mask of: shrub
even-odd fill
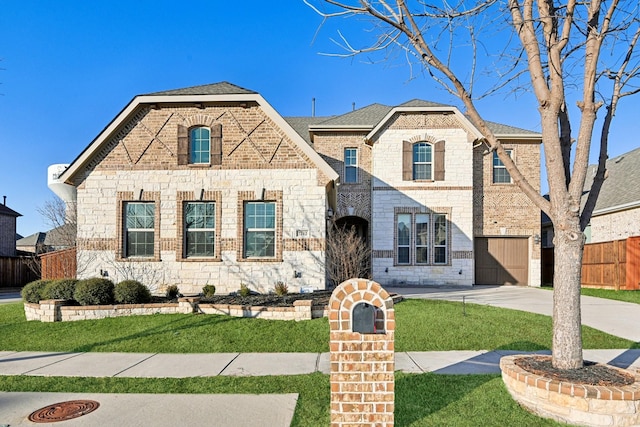
[[[248,287],[248,286],[243,283],[241,283],[241,286],[239,291],[238,292],[240,296],[245,297],[249,296],[251,294],[251,290]]]
[[[205,285],[202,290],[203,295],[205,298],[209,298],[214,296],[216,291],[216,287],[213,285]]]
[[[110,280],[102,278],[92,278],[90,279],[81,280],[76,284],[76,288],[74,294],[74,299],[82,305],[99,305],[112,304],[114,299],[114,284]]]
[[[146,286],[139,282],[134,280],[125,280],[115,285],[114,290],[114,298],[116,303],[131,304],[141,304],[151,302],[151,295],[150,291]]]
[[[179,291],[179,289],[177,285],[168,285],[166,291],[166,298],[173,300],[177,298],[181,295]]]
[[[275,293],[279,296],[283,296],[287,294],[288,294],[288,286],[284,283],[281,281],[280,281],[276,283],[275,288]]]
[[[78,280],[74,279],[60,279],[52,281],[45,287],[44,292],[44,296],[48,299],[56,299],[73,300],[74,296],[75,288]]]
[[[32,303],[38,303],[42,299],[46,299],[44,292],[46,287],[50,281],[48,280],[36,280],[25,285],[22,290],[21,293],[22,298],[27,302]]]

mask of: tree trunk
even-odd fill
[[[554,271],[553,313],[553,329],[552,358],[553,366],[559,369],[575,369],[583,367],[580,297],[582,259],[584,243],[584,238],[579,226],[579,221],[572,221],[570,229],[561,230],[556,228],[554,239],[555,252]]]

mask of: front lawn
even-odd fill
[[[73,322],[44,323],[25,321],[22,303],[0,305],[1,350],[23,351],[98,352],[187,353],[244,352],[328,352],[328,319],[317,319],[299,322],[227,317],[220,315],[158,315],[123,317]],[[547,316],[487,306],[444,301],[410,299],[396,305],[396,351],[479,350],[509,349],[527,351],[551,348],[551,319]],[[583,330],[584,348],[640,348],[640,344],[625,340],[585,326]]]
[[[581,288],[581,294],[586,296],[590,296],[608,299],[616,300],[638,304],[640,304],[640,291],[614,290],[601,289],[587,288]]]
[[[500,375],[463,375],[411,374],[395,373],[395,426],[532,426],[560,426],[552,421],[536,417],[523,409],[513,400],[504,387]],[[260,377],[228,377],[165,379],[89,378],[9,376],[0,378],[0,390],[5,391],[112,393],[188,393],[192,394],[213,393],[300,393],[292,426],[326,426],[330,424],[330,411],[329,376],[316,373],[307,375]],[[238,408],[238,410],[249,410],[252,408]]]

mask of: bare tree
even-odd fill
[[[76,247],[77,223],[76,208],[75,203],[66,203],[55,195],[52,199],[45,201],[44,205],[38,209],[38,213],[42,216],[45,222],[51,229],[47,232],[52,236],[48,239],[56,249]]]
[[[342,32],[337,42],[344,50],[339,56],[396,52],[403,52],[413,70],[416,66],[462,102],[471,121],[480,131],[490,151],[495,151],[517,185],[536,205],[550,217],[554,227],[555,264],[553,320],[553,365],[561,370],[583,367],[580,301],[581,266],[584,243],[583,231],[589,222],[605,175],[609,130],[620,99],[639,92],[640,63],[637,47],[640,29],[638,0],[459,0],[455,3],[394,0],[317,0],[303,0],[326,19],[339,16],[361,18],[358,23],[367,22],[375,39],[359,49]],[[502,88],[531,91],[535,97],[541,128],[549,190],[549,200],[542,197],[526,179],[489,128],[478,108],[477,100]],[[601,123],[598,168],[585,203],[583,194],[594,130]],[[484,63],[489,67],[488,82],[481,94],[477,96],[479,77]],[[597,122],[597,111],[605,105],[607,112],[602,122]],[[570,119],[570,111],[577,113],[577,119]],[[570,106],[575,101],[577,110]]]
[[[371,250],[362,237],[358,235],[354,227],[341,226],[332,221],[329,225],[327,232],[326,247],[326,261],[327,275],[333,286],[336,286],[346,280],[353,278],[370,278],[370,262]]]

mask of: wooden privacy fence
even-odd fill
[[[25,257],[0,257],[0,287],[19,287],[24,285],[39,278],[36,273],[30,269],[28,263],[31,258]]]
[[[67,249],[41,254],[41,263],[42,279],[51,279],[76,278],[76,247]]]
[[[640,290],[640,235],[622,240],[589,244],[585,245],[582,268],[582,286],[623,290]]]
[[[621,290],[640,290],[640,235],[622,240],[585,244],[582,266],[582,286],[586,287]],[[554,256],[553,248],[544,248],[542,256],[542,276],[543,284],[551,284],[553,280]]]

